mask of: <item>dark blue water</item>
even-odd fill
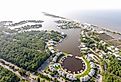
[[[80,10],[82,11],[77,11],[69,12],[65,14],[64,15],[69,18],[78,20],[82,23],[86,23],[84,22],[88,23],[98,25],[98,26],[106,28],[120,32],[121,32],[121,10],[94,10],[86,11],[82,10],[84,11]]]

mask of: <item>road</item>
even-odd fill
[[[51,56],[38,68],[37,72],[38,70],[38,73],[40,73],[45,70],[45,69],[50,63],[50,59],[52,59],[52,56]]]
[[[23,69],[21,68],[20,68],[17,66],[13,64],[2,59],[0,59],[0,61],[3,61],[1,62],[0,62],[0,66],[1,66],[9,70],[10,71],[11,71],[15,74],[21,79],[23,79],[27,80],[31,82],[38,82],[32,78],[37,78],[37,76],[32,74],[31,72],[29,76],[28,74],[28,77],[21,76],[19,72],[17,71],[19,70],[15,71],[11,68],[10,67],[10,66],[14,66],[14,69]],[[5,62],[5,64],[1,63],[3,62]],[[8,65],[9,66],[6,65],[7,63]]]

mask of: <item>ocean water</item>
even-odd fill
[[[86,23],[84,22],[92,24],[97,25],[100,27],[102,27],[106,28],[120,32],[121,32],[121,10],[87,10],[89,11],[85,10],[82,10],[78,11],[74,11],[63,14],[63,16],[64,16],[71,19],[78,20],[82,23]]]

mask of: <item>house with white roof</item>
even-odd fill
[[[69,78],[67,79],[74,81],[72,80],[76,80],[78,79],[74,77],[73,74],[71,74],[67,73],[66,78]]]
[[[55,62],[57,62],[58,57],[62,55],[64,53],[60,52],[57,52],[55,57],[54,57],[52,61]]]
[[[91,77],[87,75],[83,77],[80,77],[80,82],[87,82]]]
[[[91,61],[90,64],[91,68],[96,68],[96,67],[95,63]]]
[[[94,68],[93,70],[92,68],[89,73],[90,78],[91,77],[94,76],[95,72]]]
[[[51,53],[55,53],[55,51],[53,47],[51,46],[47,48],[49,49]]]
[[[49,69],[53,72],[57,70],[52,66],[54,65],[49,65]]]
[[[63,71],[59,69],[60,70],[57,70],[60,76],[61,75],[63,77],[67,76],[65,75],[67,74]]]
[[[92,57],[88,55],[86,55],[86,59],[89,61],[93,60],[92,59]]]

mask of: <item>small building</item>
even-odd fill
[[[48,43],[46,43],[48,47],[52,46],[56,45],[55,44],[47,42]]]
[[[53,65],[54,69],[56,67],[62,66],[58,63],[54,63]]]
[[[56,56],[55,56],[52,61],[52,62],[56,62],[58,57]]]
[[[51,50],[51,53],[54,54],[55,52],[55,50]]]
[[[91,77],[87,75],[83,77],[80,77],[80,82],[87,82]]]
[[[89,49],[86,47],[82,48],[79,48],[83,51],[84,50],[85,51]]]
[[[86,59],[89,61],[93,60],[92,59],[92,57],[88,55],[86,55]]]
[[[64,53],[60,52],[57,52],[55,57],[54,57],[52,61],[55,62],[57,62],[58,57],[62,55]]]
[[[99,34],[104,34],[104,31],[98,31]]]
[[[57,70],[51,65],[49,65],[50,72],[51,70],[53,72]]]
[[[68,78],[68,79],[73,81],[78,79],[76,78],[71,74],[67,73],[66,78]]]
[[[52,47],[48,47],[49,50],[54,50],[54,48]]]
[[[81,43],[79,47],[80,48],[85,48],[86,47],[85,43]]]
[[[52,46],[48,47],[48,48],[52,54],[56,52],[55,51],[53,47]]]
[[[118,60],[121,61],[121,57],[117,57]]]
[[[96,68],[96,67],[95,63],[91,61],[90,64],[91,68]]]
[[[67,76],[66,75],[66,73],[65,72],[61,70],[57,70],[60,76],[61,75],[63,77]]]
[[[91,69],[88,75],[91,77],[94,76],[95,72],[95,70],[93,69]]]

